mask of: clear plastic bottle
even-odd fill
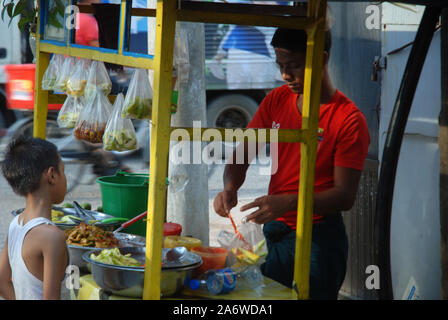
[[[226,293],[230,292],[234,290],[236,286],[236,273],[230,268],[226,268],[218,270],[210,270],[205,273],[200,279],[196,279],[190,280],[189,286],[191,290],[198,290],[214,295]]]
[[[243,269],[235,270],[236,276],[236,290],[241,290],[254,289],[264,284],[264,278],[259,267],[254,265],[255,266],[250,266]]]

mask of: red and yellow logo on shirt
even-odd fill
[[[318,140],[319,142],[323,140],[324,133],[324,129],[322,128],[318,128]]]

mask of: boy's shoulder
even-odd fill
[[[51,246],[63,243],[65,244],[66,239],[65,238],[65,233],[58,227],[54,225],[50,224],[45,224],[45,223],[37,226],[30,230],[29,237],[36,241],[36,244],[42,247],[47,246]]]

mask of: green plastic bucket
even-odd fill
[[[100,188],[102,197],[102,203],[104,212],[113,216],[131,219],[141,213],[147,211],[148,203],[149,174],[137,174],[118,171],[115,175],[96,178],[96,182],[100,184]],[[123,230],[125,232],[142,236],[146,236],[146,218],[140,220]]]

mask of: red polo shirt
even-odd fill
[[[362,171],[367,154],[370,141],[367,123],[365,117],[352,101],[337,89],[332,98],[320,107],[317,158],[315,176],[315,194],[334,187],[334,170],[335,166],[351,168]],[[271,91],[262,102],[248,127],[255,128],[301,129],[302,116],[297,107],[296,103],[298,95],[292,92],[286,84]],[[272,171],[268,194],[272,195],[277,194],[298,193],[300,170],[300,143],[278,143],[278,150],[277,155],[271,142]],[[297,211],[291,211],[276,219],[285,223],[292,228],[296,228]],[[313,215],[313,224],[324,218],[316,211]]]

